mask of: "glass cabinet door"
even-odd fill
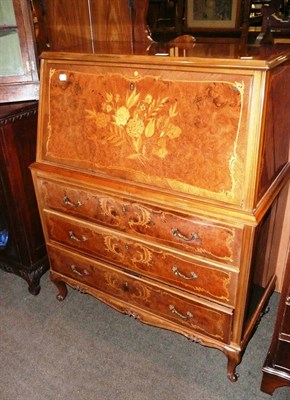
[[[36,60],[36,52],[35,41],[32,18],[31,5],[29,0],[1,0],[0,3],[0,103],[38,99],[38,74]]]

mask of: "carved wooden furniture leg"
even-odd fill
[[[58,293],[56,296],[56,297],[58,301],[62,301],[66,298],[67,294],[68,293],[66,284],[64,282],[54,278],[55,277],[51,276],[51,280],[56,286],[59,292]]]
[[[236,371],[236,366],[240,364],[242,355],[241,352],[235,351],[232,349],[225,350],[225,355],[226,355],[228,359],[227,372],[227,376],[231,382],[235,382],[238,380],[239,376],[239,375]]]
[[[27,280],[29,287],[28,285],[28,290],[31,294],[36,296],[37,295],[39,294],[41,286],[40,288],[40,278],[32,281]]]
[[[38,295],[40,291],[41,288],[40,283],[40,279],[48,269],[48,262],[47,257],[45,257],[43,262],[41,262],[37,268],[35,265],[35,270],[29,273],[18,274],[21,276],[26,280],[28,284],[28,288],[29,292],[33,295]]]

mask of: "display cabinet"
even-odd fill
[[[0,148],[0,268],[20,276],[28,282],[29,291],[33,294],[37,294],[40,289],[40,277],[48,269],[48,265],[45,246],[30,173],[28,167],[35,158],[38,107],[39,81],[32,10],[30,0],[1,0],[0,5]]]
[[[38,99],[39,83],[35,46],[35,40],[32,17],[29,0],[1,0],[0,5],[0,51],[1,55],[0,62],[0,103],[30,100]]]

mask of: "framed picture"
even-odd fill
[[[211,30],[229,30],[237,28],[239,24],[240,12],[240,0],[186,0],[186,23],[188,28],[204,29]]]

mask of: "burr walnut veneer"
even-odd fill
[[[284,84],[289,80],[288,53],[281,48],[249,48],[241,58],[235,45],[159,46],[154,42],[148,49],[139,42],[128,55],[114,43],[114,54],[99,42],[100,54],[96,43],[96,54],[44,53],[42,57],[41,88],[38,131],[37,160],[31,167],[51,266],[50,274],[59,291],[58,300],[64,299],[67,293],[67,285],[90,294],[118,310],[149,324],[181,333],[193,341],[222,350],[228,358],[227,376],[233,381],[237,380],[236,368],[275,284],[275,265],[268,264],[279,193],[289,178],[288,150],[289,146],[289,92]]]

